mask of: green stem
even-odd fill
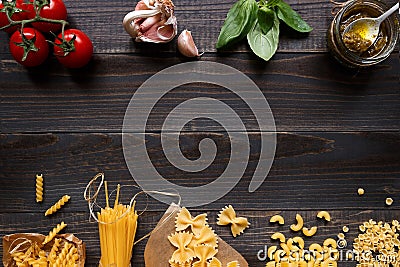
[[[39,16],[32,19],[17,21],[15,21],[11,20],[10,24],[7,25],[0,28],[0,30],[3,30],[16,25],[21,25],[22,29],[25,24],[36,22],[44,22],[53,23],[62,24],[63,27],[65,27],[65,25],[68,25],[68,22],[64,20],[58,20],[43,18]]]

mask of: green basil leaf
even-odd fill
[[[263,33],[260,24],[257,22],[247,36],[248,42],[253,52],[259,57],[267,61],[272,58],[276,51],[278,47],[279,39],[279,20],[274,13],[273,27],[265,34]]]
[[[231,45],[231,44],[239,41],[245,37],[252,27],[257,17],[258,6],[256,0],[240,0],[234,4],[228,13],[225,21],[220,33],[216,47],[219,49]]]
[[[265,34],[272,28],[274,21],[275,16],[275,12],[271,9],[265,6],[262,6],[258,11],[258,22],[264,34]]]
[[[310,32],[314,29],[308,25],[301,17],[298,13],[291,8],[288,4],[283,1],[279,1],[276,5],[277,9],[277,14],[279,18],[280,19],[285,22],[288,26],[295,30],[299,32]]]

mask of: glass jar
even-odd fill
[[[346,25],[360,16],[367,17],[377,17],[384,13],[388,8],[384,3],[374,0],[356,0],[348,2],[344,7],[343,6],[335,16],[328,31],[328,47],[331,53],[339,62],[345,66],[352,68],[368,67],[379,63],[388,58],[395,48],[399,35],[399,24],[396,13],[393,14],[382,23],[380,29],[380,38],[386,38],[379,41],[381,43],[375,42],[375,45],[362,54],[350,51],[345,45],[342,39],[342,34]]]

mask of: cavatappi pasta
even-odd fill
[[[138,213],[135,210],[134,202],[132,206],[119,203],[119,199],[120,185],[118,185],[116,198],[113,209],[109,205],[107,182],[105,182],[106,200],[106,207],[102,209],[98,214],[100,242],[101,252],[101,258],[100,260],[101,266],[109,266],[128,267],[130,264],[137,226]]]
[[[68,195],[64,195],[52,206],[48,209],[46,210],[45,215],[46,216],[53,214],[56,212],[70,200],[70,196]]]

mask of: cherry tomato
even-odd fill
[[[17,62],[27,67],[32,67],[37,66],[43,63],[46,59],[48,57],[49,49],[48,43],[42,33],[32,28],[26,28],[26,26],[23,30],[23,36],[20,31],[14,32],[10,38],[9,45],[11,54]]]
[[[59,62],[68,68],[80,68],[86,65],[90,60],[92,56],[93,52],[93,45],[90,39],[86,34],[79,30],[75,29],[68,29],[64,31],[64,39],[63,41],[61,32],[57,37],[55,41],[54,52]]]
[[[41,7],[39,15],[43,18],[57,20],[67,20],[67,10],[65,5],[62,0],[31,0],[32,1],[36,1],[35,5],[37,9]],[[35,28],[45,33],[54,32],[52,33],[57,33],[62,29],[62,25],[58,23],[39,22],[35,22],[31,24]],[[36,14],[33,4],[31,4],[30,9],[28,13],[28,18],[34,18]]]
[[[9,7],[8,13],[11,19],[15,21],[20,21],[28,18],[28,14],[32,9],[32,5],[25,3],[24,0],[16,0],[6,3]],[[3,27],[9,24],[9,21],[7,17],[6,12],[0,12],[0,27]],[[13,26],[3,30],[6,32],[10,34],[16,31],[19,27],[17,26]],[[0,0],[0,10],[4,10],[4,5]]]

